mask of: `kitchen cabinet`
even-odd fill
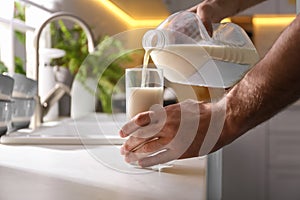
[[[222,162],[223,166],[222,173],[222,199],[262,199],[279,200],[284,199],[295,200],[300,198],[300,192],[299,188],[300,182],[300,104],[294,104],[289,107],[268,121],[252,130],[228,146],[223,149]]]
[[[250,131],[245,135],[238,139],[230,145],[223,149],[222,160],[222,199],[227,200],[235,199],[252,200],[264,200],[266,196],[266,187],[265,183],[266,171],[265,169],[267,157],[267,153],[265,148],[267,142],[266,131],[267,125],[263,124]]]
[[[296,13],[296,0],[276,0],[278,1],[278,5],[279,13],[281,14],[285,14]]]
[[[244,11],[238,14],[241,15],[246,15],[265,14],[292,14],[296,13],[296,1],[292,0],[268,0],[266,1],[261,3]]]
[[[187,0],[183,1],[173,0],[163,0],[163,1],[170,13],[174,13],[179,11],[182,10],[187,9],[199,3],[200,2],[202,1],[200,0]]]
[[[299,200],[300,198],[299,185],[300,187],[300,176],[299,167],[298,170],[292,170],[292,171],[287,168],[287,169],[278,170],[274,170],[274,169],[269,170],[269,175],[267,181],[269,185],[268,195],[268,199],[273,200],[281,200],[285,199],[292,200]]]
[[[239,15],[247,15],[264,14],[271,14],[278,13],[278,0],[269,0],[265,1],[248,9],[238,14]]]
[[[238,14],[241,15],[246,15],[265,14],[294,14],[296,11],[296,1],[294,0],[268,0],[261,3],[242,12]],[[201,2],[202,1],[196,0],[188,0],[184,1],[170,0],[164,0],[164,2],[166,6],[170,12],[171,13],[177,12],[177,11],[186,9]]]

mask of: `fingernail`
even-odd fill
[[[143,167],[140,160],[136,162],[136,165],[140,167],[140,168],[144,168],[144,165]]]
[[[140,167],[138,163],[138,161],[134,161],[129,163],[131,164],[129,165],[137,166],[135,167]]]
[[[122,137],[126,137],[125,132],[124,134],[123,130],[120,130],[119,135]]]
[[[121,148],[123,153],[123,154],[127,154],[129,152],[128,147],[127,145],[123,144]]]

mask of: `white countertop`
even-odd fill
[[[119,146],[109,145],[95,145],[87,146],[73,145],[58,146],[50,145],[46,146],[30,145],[2,145],[0,147],[0,200],[73,200],[128,199],[132,200],[137,199],[205,199],[206,187],[205,172],[206,174],[206,158],[197,158],[175,161],[170,168],[165,168],[160,171],[149,169],[137,169],[125,163],[119,153]]]

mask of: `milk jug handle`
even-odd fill
[[[202,38],[207,41],[211,41],[213,40],[209,35],[206,28],[203,23],[199,16],[197,14],[196,17],[198,19],[198,23],[199,27],[200,31],[199,29]],[[184,11],[187,12],[189,11]]]
[[[144,49],[146,50],[154,48],[158,49],[162,49],[166,46],[168,42],[167,40],[168,40],[164,33],[162,31],[155,29],[157,30],[150,30],[145,33],[143,37],[142,44]]]

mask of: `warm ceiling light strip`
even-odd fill
[[[263,26],[271,26],[286,25],[290,24],[295,18],[294,14],[293,16],[254,16],[252,20],[252,22],[254,25]]]
[[[125,12],[119,7],[110,1],[108,0],[99,0],[100,3],[109,11],[124,22],[130,27],[134,28],[141,27],[154,27],[160,24],[164,19],[156,19],[138,20],[133,18]]]
[[[227,23],[232,22],[231,19],[232,18],[226,18],[222,20],[221,23]]]

